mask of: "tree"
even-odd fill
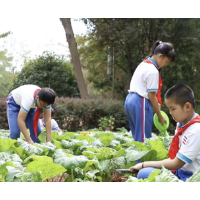
[[[81,98],[85,98],[85,99],[89,98],[88,91],[87,93],[87,88],[85,83],[82,71],[79,57],[77,47],[72,28],[70,18],[60,18],[60,19],[65,30],[66,34],[67,41],[69,45],[69,47],[71,54],[73,66],[74,71],[78,85],[81,96]]]
[[[200,89],[198,85],[198,79],[200,70],[200,66],[197,63],[199,62],[200,42],[200,19],[163,19],[165,18],[157,19],[152,19],[122,18],[124,19],[116,18],[99,18],[97,19],[93,18],[83,19],[83,20],[91,31],[85,42],[85,45],[80,46],[79,50],[81,58],[86,65],[84,65],[92,71],[91,76],[96,73],[95,82],[100,74],[104,73],[104,77],[106,77],[106,68],[105,64],[107,61],[107,55],[102,60],[102,54],[108,54],[108,47],[114,48],[115,82],[116,85],[115,90],[115,95],[122,94],[122,98],[125,98],[128,90],[131,77],[139,63],[148,55],[151,47],[156,40],[160,40],[166,42],[173,42],[176,53],[176,57],[175,61],[162,70],[163,81],[164,85],[162,94],[164,94],[169,87],[180,82],[188,84],[192,89],[193,87],[196,95],[200,96],[198,90]],[[99,83],[106,85],[106,79],[104,79]],[[101,66],[101,73],[98,73],[100,69],[96,67],[97,65]],[[92,58],[97,58],[98,61],[94,59]],[[97,57],[99,53],[99,60]]]
[[[9,32],[5,32],[7,33],[0,34],[0,38],[5,38],[6,37],[11,33]]]
[[[7,55],[7,50],[3,50],[5,51],[0,51],[0,97],[5,97],[7,95],[10,85],[11,87],[12,79],[14,78],[14,74],[10,72],[11,66],[11,62],[13,58],[14,57],[8,56]]]
[[[63,96],[64,97],[80,97],[75,76],[73,72],[71,64],[65,60],[62,56],[59,56],[53,53],[45,52],[40,56],[39,55],[36,59],[30,60],[25,60],[24,67],[14,80],[10,89],[11,90],[25,84],[33,84],[37,85],[41,87],[48,87],[52,88],[56,92],[59,97]]]

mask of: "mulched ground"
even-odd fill
[[[53,177],[54,178],[50,178],[43,181],[44,182],[64,182],[70,175],[66,173],[62,173],[61,175]]]

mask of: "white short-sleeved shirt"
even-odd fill
[[[17,88],[12,91],[11,92],[12,95],[14,100],[16,103],[18,105],[26,112],[28,113],[31,108],[36,108],[36,102],[34,98],[34,93],[37,89],[41,89],[41,88],[35,85],[27,84],[29,85],[24,85]],[[52,106],[48,106],[44,109],[50,109],[51,107]]]
[[[159,83],[159,73],[158,69],[152,64],[143,62],[139,64],[139,65],[136,69],[133,75],[130,83],[130,87],[129,92],[134,92],[145,98],[149,99],[148,94],[148,92],[156,92],[158,91]],[[151,60],[153,59],[149,58],[147,58]],[[153,62],[157,65],[155,61]]]
[[[179,136],[179,148],[180,148],[176,156],[180,159],[186,163],[181,169],[188,171],[193,173],[199,170],[200,166],[200,123],[195,123],[191,125]],[[178,123],[179,126],[182,124]],[[195,113],[195,115],[194,118],[196,115]]]
[[[51,122],[52,130],[57,132],[59,130],[57,130],[59,127],[57,123],[54,119],[51,119]],[[40,124],[41,128],[45,127],[45,122],[44,117],[43,119],[39,119]]]

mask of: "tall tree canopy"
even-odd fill
[[[200,19],[183,19],[185,18],[167,19],[162,18],[156,19],[151,19],[147,18],[143,19],[131,18],[102,18],[88,18],[83,20],[91,31],[87,36],[77,39],[81,60],[87,69],[91,70],[91,74],[88,80],[92,81],[97,88],[107,88],[109,85],[111,90],[113,76],[107,74],[107,63],[109,48],[114,49],[115,96],[119,96],[120,93],[122,99],[126,96],[131,77],[139,63],[148,55],[151,47],[156,40],[160,40],[164,42],[173,42],[176,53],[176,58],[174,62],[170,64],[162,70],[162,74],[164,86],[162,95],[167,89],[173,85],[181,82],[189,85],[195,91],[196,98],[200,98],[198,80],[199,78],[200,66],[198,65],[200,49]]]

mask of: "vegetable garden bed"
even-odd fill
[[[85,135],[80,134],[80,132],[67,132],[62,136],[57,135],[54,131],[52,134],[52,139],[51,143],[46,143],[46,133],[42,132],[39,137],[41,143],[32,145],[28,144],[22,137],[16,140],[9,139],[9,130],[0,130],[0,181],[3,182],[117,182],[123,182],[160,181],[179,181],[172,173],[163,167],[161,170],[155,170],[147,180],[139,180],[133,175],[127,174],[123,175],[117,179],[113,179],[112,171],[116,169],[127,169],[135,164],[138,159],[142,161],[155,160],[161,160],[168,157],[168,152],[172,137],[163,137],[152,134],[151,139],[146,139],[144,143],[133,141],[131,133],[122,128],[117,132],[106,132],[89,130],[89,134]],[[199,181],[200,173],[198,172],[187,181]]]

